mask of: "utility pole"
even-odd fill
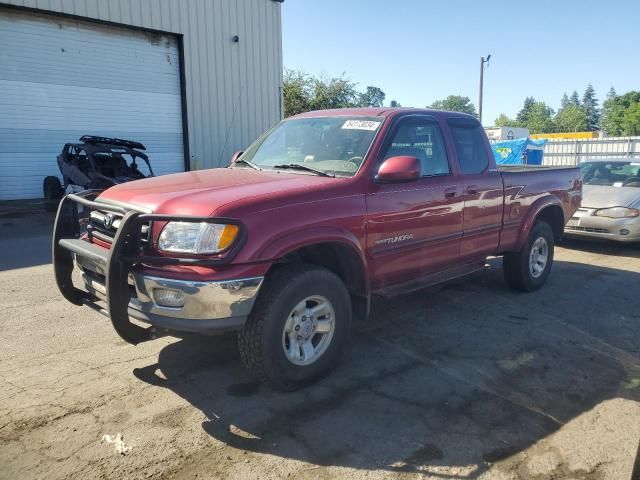
[[[479,120],[481,124],[482,122],[483,98],[483,81],[485,62],[487,65],[491,57],[490,53],[485,60],[485,58],[481,56],[480,71],[479,94],[479,106],[478,110],[479,114]]]

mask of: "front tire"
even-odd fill
[[[533,227],[523,249],[518,252],[511,252],[504,255],[503,262],[504,277],[507,284],[512,288],[520,291],[529,292],[536,290],[542,287],[550,273],[553,262],[555,244],[553,230],[547,222],[537,221]]]
[[[278,390],[289,391],[295,390],[311,383],[324,375],[336,366],[348,342],[351,319],[351,303],[348,291],[341,279],[330,271],[320,267],[304,264],[292,264],[280,268],[268,276],[245,326],[238,336],[240,354],[243,364],[260,380],[268,383]]]

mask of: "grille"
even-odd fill
[[[97,210],[92,210],[89,215],[90,235],[107,243],[111,244],[119,226],[121,221],[121,216],[111,213],[104,212]]]
[[[604,233],[602,234],[610,233],[608,229],[600,228],[587,227],[575,226],[567,226],[566,228],[567,230],[580,231],[592,233]]]
[[[118,214],[109,212],[103,212],[99,210],[92,210],[89,215],[89,230],[90,236],[94,237],[108,244],[112,244],[115,236],[122,220],[122,216]],[[148,241],[149,229],[149,225],[143,225],[141,229],[141,240],[144,244]]]

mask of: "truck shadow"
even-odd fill
[[[352,350],[341,367],[320,382],[296,393],[282,394],[254,382],[241,367],[234,337],[189,337],[163,348],[156,363],[134,371],[136,377],[150,384],[169,389],[205,413],[202,428],[214,438],[234,448],[308,462],[320,466],[335,466],[369,470],[423,473],[442,478],[475,477],[495,463],[525,449],[604,400],[618,398],[640,399],[640,294],[640,273],[559,261],[545,289],[528,295],[511,292],[503,283],[499,258],[481,273],[438,287],[393,299],[375,299],[371,321],[354,325]],[[204,467],[216,459],[205,451],[197,461]]]

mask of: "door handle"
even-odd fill
[[[444,193],[446,199],[447,198],[452,198],[456,196],[457,194],[457,188],[448,188],[450,189],[446,189]]]
[[[477,194],[478,192],[478,186],[476,185],[469,185],[466,190],[467,193],[470,194]]]

